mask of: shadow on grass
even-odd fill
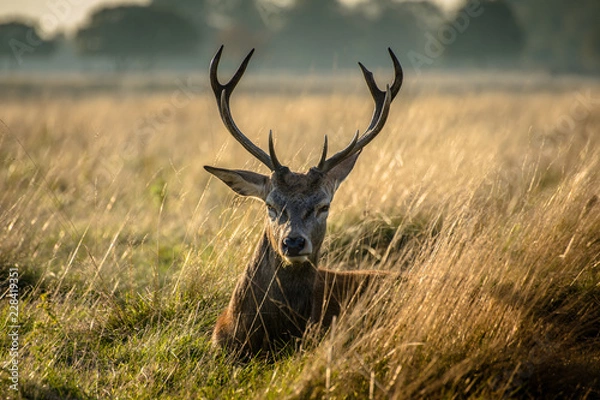
[[[522,355],[521,366],[512,383],[518,395],[528,398],[543,398],[554,399],[577,398],[600,399],[600,287],[590,285],[581,287],[553,284],[537,299],[527,299],[512,286],[504,285],[494,290],[495,297],[512,306],[523,310],[528,315],[527,326],[523,326],[524,334],[520,346]]]
[[[67,386],[51,386],[44,384],[39,384],[28,382],[21,386],[20,391],[20,395],[22,399],[64,400],[79,400],[90,399],[93,398],[85,394],[75,387]]]
[[[0,294],[5,294],[9,290],[10,284],[11,274],[16,271],[17,273],[19,296],[21,298],[27,296],[36,290],[46,291],[42,274],[39,270],[28,265],[25,265],[17,261],[11,260],[7,255],[0,254]]]

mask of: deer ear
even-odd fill
[[[327,176],[334,182],[334,190],[336,190],[345,179],[352,170],[361,152],[360,151],[355,154],[348,157],[344,160],[332,168],[331,170],[327,172]]]
[[[268,192],[268,188],[270,181],[270,177],[249,171],[239,170],[231,170],[206,166],[204,166],[205,170],[218,178],[226,184],[237,193],[243,196],[255,197],[264,201]]]

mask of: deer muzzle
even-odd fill
[[[281,242],[281,252],[284,257],[289,263],[307,262],[312,253],[312,243],[308,239],[303,236],[286,236]]]

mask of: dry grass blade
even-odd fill
[[[599,85],[590,81],[515,93],[504,89],[453,92],[409,85],[396,99],[383,132],[365,149],[352,174],[341,187],[332,205],[329,230],[321,265],[341,269],[381,268],[397,274],[340,316],[325,339],[309,331],[297,351],[283,354],[271,365],[255,360],[243,366],[210,349],[210,333],[260,233],[262,213],[254,203],[228,196],[227,189],[213,183],[201,167],[215,162],[227,167],[253,169],[258,165],[222,128],[213,99],[199,94],[181,109],[169,108],[172,93],[153,92],[121,96],[103,92],[75,99],[67,96],[0,98],[1,117],[13,132],[0,137],[0,283],[3,319],[8,320],[8,271],[19,269],[20,309],[20,389],[23,397],[40,398],[286,398],[538,398],[551,397],[595,398],[600,396],[600,131]],[[264,132],[266,126],[279,133],[278,150],[296,171],[318,156],[325,132],[332,149],[342,148],[357,127],[370,116],[370,100],[358,84],[356,93],[305,94],[299,97],[241,93],[235,98],[236,122],[248,132]],[[10,339],[4,333],[0,339],[0,360],[9,360]],[[11,383],[5,367],[0,374],[0,386]],[[252,140],[265,149],[266,137]]]

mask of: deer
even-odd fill
[[[319,163],[304,173],[293,172],[279,161],[275,151],[272,129],[268,138],[268,154],[249,139],[234,122],[229,103],[233,91],[241,79],[253,54],[254,48],[246,56],[229,82],[223,84],[218,80],[217,72],[223,49],[222,45],[211,61],[209,73],[211,87],[216,99],[221,119],[230,134],[253,156],[270,170],[269,176],[250,171],[204,166],[205,170],[223,182],[239,195],[258,199],[265,204],[265,222],[264,229],[253,256],[238,280],[227,307],[217,319],[212,336],[212,347],[233,352],[241,358],[275,354],[287,345],[300,340],[308,327],[317,324],[326,330],[351,299],[361,295],[372,282],[387,274],[383,271],[337,271],[318,267],[319,256],[325,235],[330,205],[338,188],[350,173],[363,149],[376,138],[385,125],[392,101],[399,91],[403,80],[403,70],[395,54],[388,48],[394,69],[394,81],[383,90],[378,87],[371,72],[362,63],[358,63],[375,104],[371,121],[362,136],[357,131],[350,143],[340,151],[328,157],[328,140],[326,134]]]

